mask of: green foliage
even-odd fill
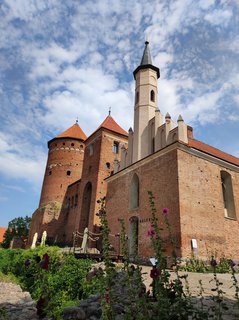
[[[3,242],[1,243],[1,247],[7,249],[5,248],[9,248],[11,241],[13,237],[12,231],[8,228],[5,232],[3,236]]]
[[[192,257],[192,258],[186,261],[186,264],[179,267],[179,270],[183,271],[192,272],[204,273],[208,272],[213,273],[215,269],[216,273],[230,273],[231,271],[230,259],[223,258],[219,259],[218,264],[214,267],[216,268],[212,267],[210,264],[210,261],[207,261],[195,258],[196,257]]]
[[[12,274],[4,274],[4,273],[0,271],[0,282],[5,283],[14,283],[19,284],[19,282],[17,278]]]
[[[16,277],[23,289],[29,291],[33,299],[38,301],[38,306],[42,315],[46,314],[54,319],[61,319],[61,314],[65,306],[72,305],[76,305],[83,296],[85,297],[94,292],[94,285],[96,284],[98,289],[102,285],[99,279],[87,282],[86,278],[92,263],[90,260],[78,260],[72,255],[62,255],[57,247],[44,247],[31,250],[13,249],[0,250],[0,268],[1,274],[5,274],[5,277],[11,279]],[[46,252],[49,257],[49,267],[44,269],[44,256]]]
[[[19,217],[12,220],[8,223],[8,228],[5,233],[3,237],[3,241],[0,245],[4,248],[9,248],[11,240],[15,237],[15,236],[23,238],[27,238],[29,232],[31,220],[31,218],[27,216],[25,217]]]

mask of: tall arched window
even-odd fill
[[[154,90],[151,90],[150,95],[150,100],[154,102],[155,102],[155,94]]]
[[[90,216],[91,199],[92,193],[92,185],[89,181],[84,188],[83,197],[83,201],[81,211],[81,216],[79,230],[80,232],[84,232],[84,230],[87,226],[88,227]]]
[[[231,175],[227,172],[225,171],[221,171],[221,180],[222,192],[224,208],[224,215],[229,218],[236,219],[236,215],[235,208],[233,191]]]
[[[134,175],[131,182],[130,193],[130,209],[134,209],[139,207],[139,179],[137,175],[138,174],[134,174]]]

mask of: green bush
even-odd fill
[[[17,278],[23,289],[29,291],[33,299],[37,301],[40,314],[46,314],[54,319],[61,319],[61,314],[64,307],[71,305],[76,305],[82,297],[88,297],[88,295],[94,292],[96,288],[102,288],[103,276],[96,279],[91,279],[87,280],[87,275],[93,262],[89,260],[78,260],[72,255],[62,255],[57,247],[44,247],[32,250],[12,249],[0,250],[0,272],[6,275],[12,275]],[[49,257],[49,265],[44,265],[44,256],[46,252]]]
[[[204,273],[208,272],[213,273],[215,270],[216,272],[217,273],[230,273],[231,271],[231,263],[229,259],[223,258],[220,259],[215,267],[211,266],[210,261],[206,261],[192,257],[191,259],[187,260],[185,265],[179,267],[179,270],[183,271],[192,272]]]

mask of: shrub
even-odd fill
[[[12,249],[8,249],[0,251],[0,271],[4,274],[12,275],[18,279],[23,289],[29,291],[33,299],[37,301],[37,305],[40,315],[46,314],[54,319],[61,319],[61,313],[65,306],[76,305],[83,296],[86,297],[94,291],[93,286],[98,282],[97,286],[100,287],[100,282],[95,280],[91,282],[87,282],[86,277],[93,261],[88,260],[78,260],[72,255],[62,255],[57,247],[45,247],[43,248],[37,248],[33,250]]]

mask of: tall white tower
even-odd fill
[[[143,56],[140,64],[133,73],[135,80],[135,96],[134,119],[134,124],[133,147],[133,163],[145,157],[149,154],[149,150],[148,146],[149,140],[148,124],[151,119],[155,116],[155,112],[157,108],[157,98],[158,94],[157,85],[157,80],[160,76],[160,72],[158,68],[152,65],[152,62],[149,47],[149,43],[150,42],[146,41]]]

